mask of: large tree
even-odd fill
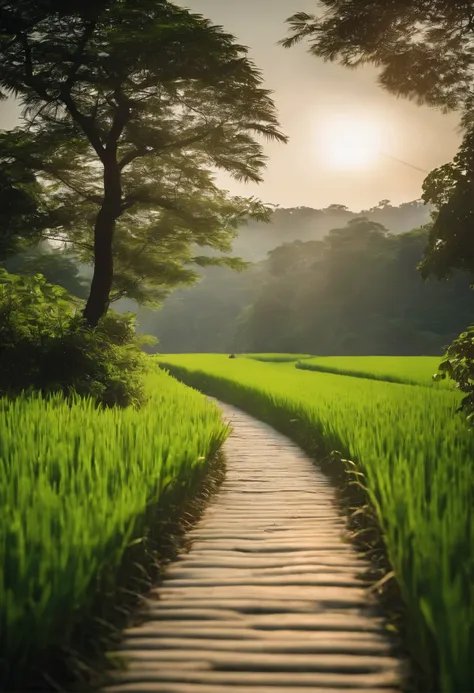
[[[217,258],[195,257],[194,246],[209,246],[219,252],[229,252],[236,228],[249,216],[264,219],[268,210],[255,199],[235,198],[215,187],[214,172],[220,168],[237,179],[259,181],[265,164],[260,137],[283,141],[270,93],[261,86],[261,75],[232,36],[202,17],[164,0],[101,0],[93,4],[52,0],[6,0],[0,7],[0,88],[21,100],[26,129],[4,135],[9,155],[3,159],[10,165],[22,164],[41,181],[55,236],[72,242],[84,260],[93,260],[94,272],[84,316],[90,326],[95,326],[108,308],[111,297],[128,296],[147,302],[162,296],[170,286],[193,280],[196,274],[187,266],[193,261],[204,264],[220,262]]]

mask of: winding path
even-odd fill
[[[358,575],[367,567],[350,544],[343,541],[344,523],[336,510],[332,485],[297,446],[270,427],[227,405],[221,405],[234,430],[225,447],[228,473],[220,491],[190,534],[191,550],[169,566],[162,585],[150,594],[143,609],[144,623],[126,631],[123,646],[128,668],[115,674],[115,683],[106,689],[110,693],[287,693],[300,689],[331,693],[346,691],[381,693],[397,692],[401,666],[393,654],[380,617]]]

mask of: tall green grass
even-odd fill
[[[163,364],[188,383],[232,403],[294,435],[304,445],[323,444],[325,451],[338,450],[355,461],[362,472],[384,536],[390,560],[406,606],[407,618],[407,644],[414,659],[427,675],[429,691],[465,693],[474,689],[474,438],[456,411],[460,398],[453,392],[296,370],[292,364],[275,364],[193,355],[166,357]]]
[[[21,397],[12,401],[0,400],[0,679],[3,685],[18,686],[22,676],[56,648],[67,648],[76,629],[90,616],[100,579],[105,573],[110,577],[121,564],[130,544],[149,530],[143,523],[144,512],[153,504],[159,505],[165,490],[171,488],[185,496],[207,460],[226,438],[226,431],[219,410],[199,393],[182,385],[163,372],[148,375],[147,387],[149,399],[141,410],[97,410],[91,401],[79,400],[68,404],[60,395],[50,399]]]
[[[336,357],[314,357],[307,359],[296,365],[297,369],[337,374],[396,383],[412,384],[445,389],[454,389],[455,385],[452,381],[448,380],[437,381],[433,380],[433,375],[437,373],[442,357],[415,357],[381,356],[340,356]]]
[[[266,353],[264,354],[242,354],[242,357],[254,360],[263,362],[278,363],[295,362],[297,361],[311,358],[311,356],[306,354],[292,354],[270,353]]]

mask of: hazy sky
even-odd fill
[[[355,210],[370,207],[386,197],[396,204],[419,198],[425,174],[396,162],[384,155],[401,159],[423,169],[429,170],[450,160],[456,152],[460,140],[457,114],[444,115],[437,111],[396,98],[382,91],[376,84],[376,72],[368,68],[352,72],[309,56],[302,44],[288,51],[276,44],[286,33],[285,19],[297,10],[315,12],[317,0],[184,0],[181,4],[203,14],[235,35],[239,42],[249,47],[251,57],[264,74],[266,86],[273,90],[282,128],[290,138],[289,145],[267,144],[266,151],[270,158],[264,181],[260,186],[240,184],[223,177],[219,181],[234,194],[258,195],[264,201],[286,206],[324,207],[332,203],[344,204]],[[0,103],[0,127],[12,127],[17,119],[14,103]],[[362,166],[356,165],[364,149],[374,150],[378,144],[380,150],[372,161]],[[355,145],[355,154],[345,155]],[[348,163],[355,164],[350,168],[343,168]]]

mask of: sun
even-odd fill
[[[355,170],[366,168],[374,164],[380,153],[381,145],[381,130],[379,125],[364,118],[354,117],[348,115],[334,118],[323,123],[320,129],[319,151],[323,155],[329,166],[336,169]]]

